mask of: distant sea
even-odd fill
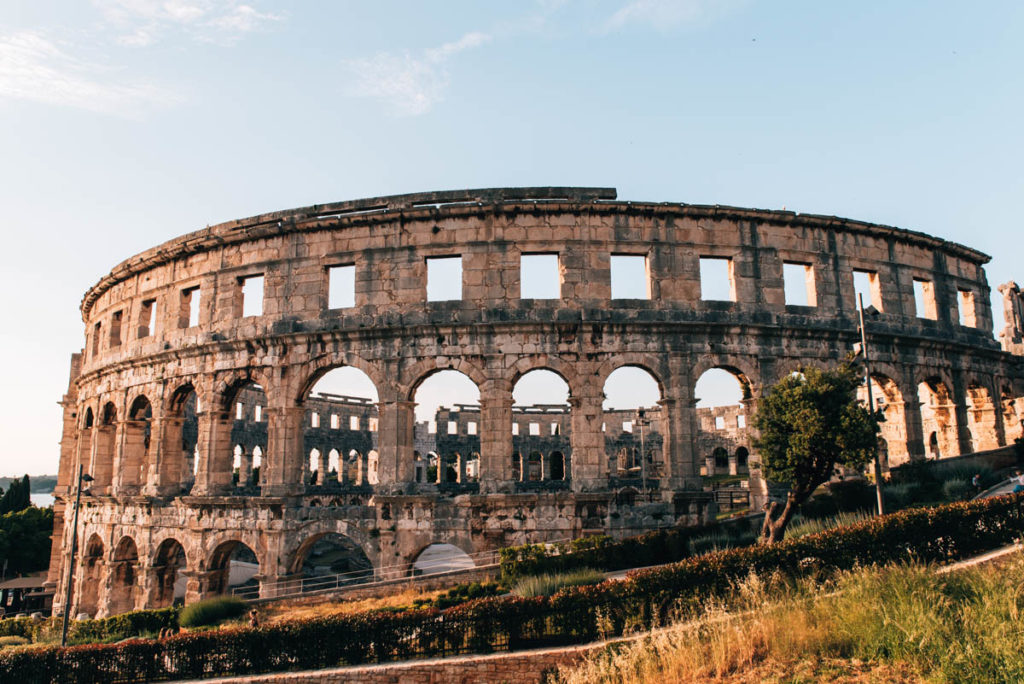
[[[43,508],[52,506],[54,502],[54,497],[52,494],[44,493],[30,493],[30,499],[33,504],[38,507]]]

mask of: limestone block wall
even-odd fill
[[[417,194],[320,205],[227,222],[176,238],[122,262],[87,291],[80,305],[85,333],[65,398],[55,536],[64,541],[52,580],[70,560],[68,502],[79,465],[92,476],[76,558],[77,595],[96,612],[165,602],[167,577],[188,576],[190,599],[226,590],[225,560],[242,543],[258,561],[258,583],[268,588],[298,572],[313,540],[329,533],[351,537],[377,567],[406,566],[429,543],[452,542],[467,552],[594,531],[621,534],[700,519],[706,500],[699,475],[706,456],[693,385],[705,370],[721,367],[740,379],[749,416],[763,388],[801,367],[836,364],[858,339],[853,283],[862,280],[878,313],[868,321],[874,380],[886,391],[889,451],[905,458],[944,457],[1009,442],[1019,434],[1024,380],[1019,357],[1003,351],[993,337],[984,254],[925,234],[835,217],[717,206],[617,201],[613,188],[518,188]],[[313,481],[307,440],[316,403],[309,391],[325,371],[349,365],[366,372],[378,391],[376,435],[374,477]],[[476,479],[472,491],[417,480],[417,447],[427,444],[415,423],[415,392],[423,380],[439,370],[459,370],[480,390]],[[659,382],[657,441],[644,496],[618,496],[624,485],[608,459],[602,387],[610,373],[623,365],[643,368]],[[515,469],[513,386],[529,370],[555,371],[570,388],[562,480],[554,491],[539,487]],[[235,408],[256,385],[263,394],[259,477],[235,478]],[[521,299],[521,258],[534,254],[557,254],[559,290],[551,299]],[[436,302],[427,280],[437,257],[461,266],[461,289]],[[614,270],[628,256],[641,265],[640,289],[625,298]],[[713,263],[724,267],[726,295],[715,295],[701,283]],[[798,302],[786,302],[786,280],[795,272],[805,296]],[[185,428],[190,409],[196,417],[194,434]],[[332,294],[352,276],[352,291]],[[126,577],[142,587],[125,595]],[[59,587],[57,610],[66,604]]]

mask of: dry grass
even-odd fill
[[[820,681],[875,682],[961,681],[982,682],[1024,681],[1024,656],[1019,645],[1024,641],[1024,560],[1019,557],[1005,564],[941,575],[926,567],[895,567],[857,570],[846,574],[825,587],[806,581],[797,585],[753,576],[738,584],[726,603],[709,607],[701,618],[678,623],[639,641],[616,644],[559,673],[563,684],[637,684],[649,682],[813,682]]]
[[[375,609],[411,607],[415,599],[432,599],[442,594],[443,590],[424,592],[413,590],[405,590],[385,597],[326,602],[312,604],[304,602],[276,602],[260,608],[261,621],[265,624],[275,624],[288,621],[352,614]]]

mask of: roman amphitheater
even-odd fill
[[[68,602],[62,579],[71,559],[72,506],[79,467],[93,478],[82,498],[71,599],[73,614],[101,615],[171,603],[177,591],[189,602],[231,589],[230,561],[247,562],[264,597],[309,574],[311,554],[328,538],[348,547],[349,568],[373,566],[379,574],[411,572],[424,549],[447,543],[472,556],[509,545],[604,533],[621,537],[657,527],[698,523],[715,512],[714,492],[705,490],[706,475],[743,472],[756,462],[746,424],[764,388],[803,367],[835,365],[859,340],[856,291],[873,306],[867,326],[887,464],[995,449],[1020,437],[1024,405],[1024,301],[1015,283],[1002,286],[1008,326],[995,340],[984,253],[920,233],[829,216],[715,206],[617,201],[614,188],[512,188],[414,194],[319,205],[224,223],[179,237],[126,260],[88,290],[81,304],[86,344],[72,359],[64,416],[51,574],[57,614]],[[606,405],[606,381],[622,368],[636,368],[657,387],[657,402],[644,407]],[[438,407],[429,420],[417,416],[418,392],[444,371],[471,383],[478,395]],[[729,372],[743,388],[740,404],[718,409],[697,408],[696,381],[713,368]],[[519,405],[512,393],[523,378],[541,369],[554,376],[569,399]],[[339,369],[361,376],[373,392],[325,390],[322,380]],[[753,505],[761,488],[752,466]]]

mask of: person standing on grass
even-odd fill
[[[972,477],[971,484],[974,489],[976,493],[980,493],[982,488],[981,487],[981,478],[980,473],[977,473]]]

